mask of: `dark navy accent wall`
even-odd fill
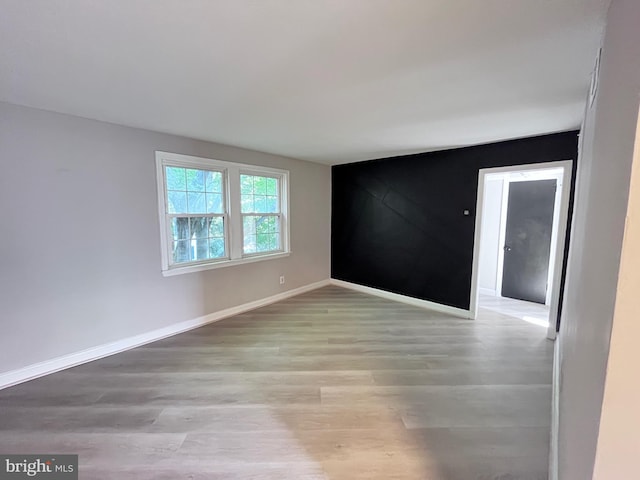
[[[332,278],[469,310],[478,174],[479,169],[484,168],[574,159],[574,170],[577,156],[578,131],[563,133],[443,151],[332,166]],[[470,210],[466,217],[463,210]]]

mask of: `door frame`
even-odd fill
[[[550,300],[549,325],[547,332],[547,338],[556,339],[556,322],[552,320],[557,318],[559,307],[560,288],[564,263],[564,248],[566,239],[569,202],[573,171],[573,160],[551,162],[479,169],[478,180],[473,257],[470,302],[470,318],[475,319],[478,312],[479,290],[479,264],[484,195],[485,177],[490,174],[553,169],[558,168],[562,169],[562,187],[560,193],[560,207],[557,234],[554,242],[552,237],[551,250],[556,259],[550,267],[553,271],[552,276],[553,280]]]

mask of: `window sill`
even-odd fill
[[[197,272],[208,270],[221,268],[244,264],[283,258],[288,257],[291,252],[280,252],[271,254],[249,256],[238,259],[220,261],[216,262],[174,267],[167,270],[162,270],[162,275],[165,277],[178,275]]]

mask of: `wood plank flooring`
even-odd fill
[[[552,343],[545,339],[546,330],[509,316],[482,309],[477,321],[460,319],[332,286],[321,289],[158,342],[0,391],[0,453],[78,453],[81,479],[168,479],[343,480],[363,479],[452,480],[541,480],[547,478],[551,393]]]

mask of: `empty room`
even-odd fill
[[[640,101],[640,3],[636,0],[393,0],[0,0],[0,307],[0,478],[102,479],[407,480],[612,480],[640,478],[640,385],[637,380],[640,333],[640,142],[638,113]]]

